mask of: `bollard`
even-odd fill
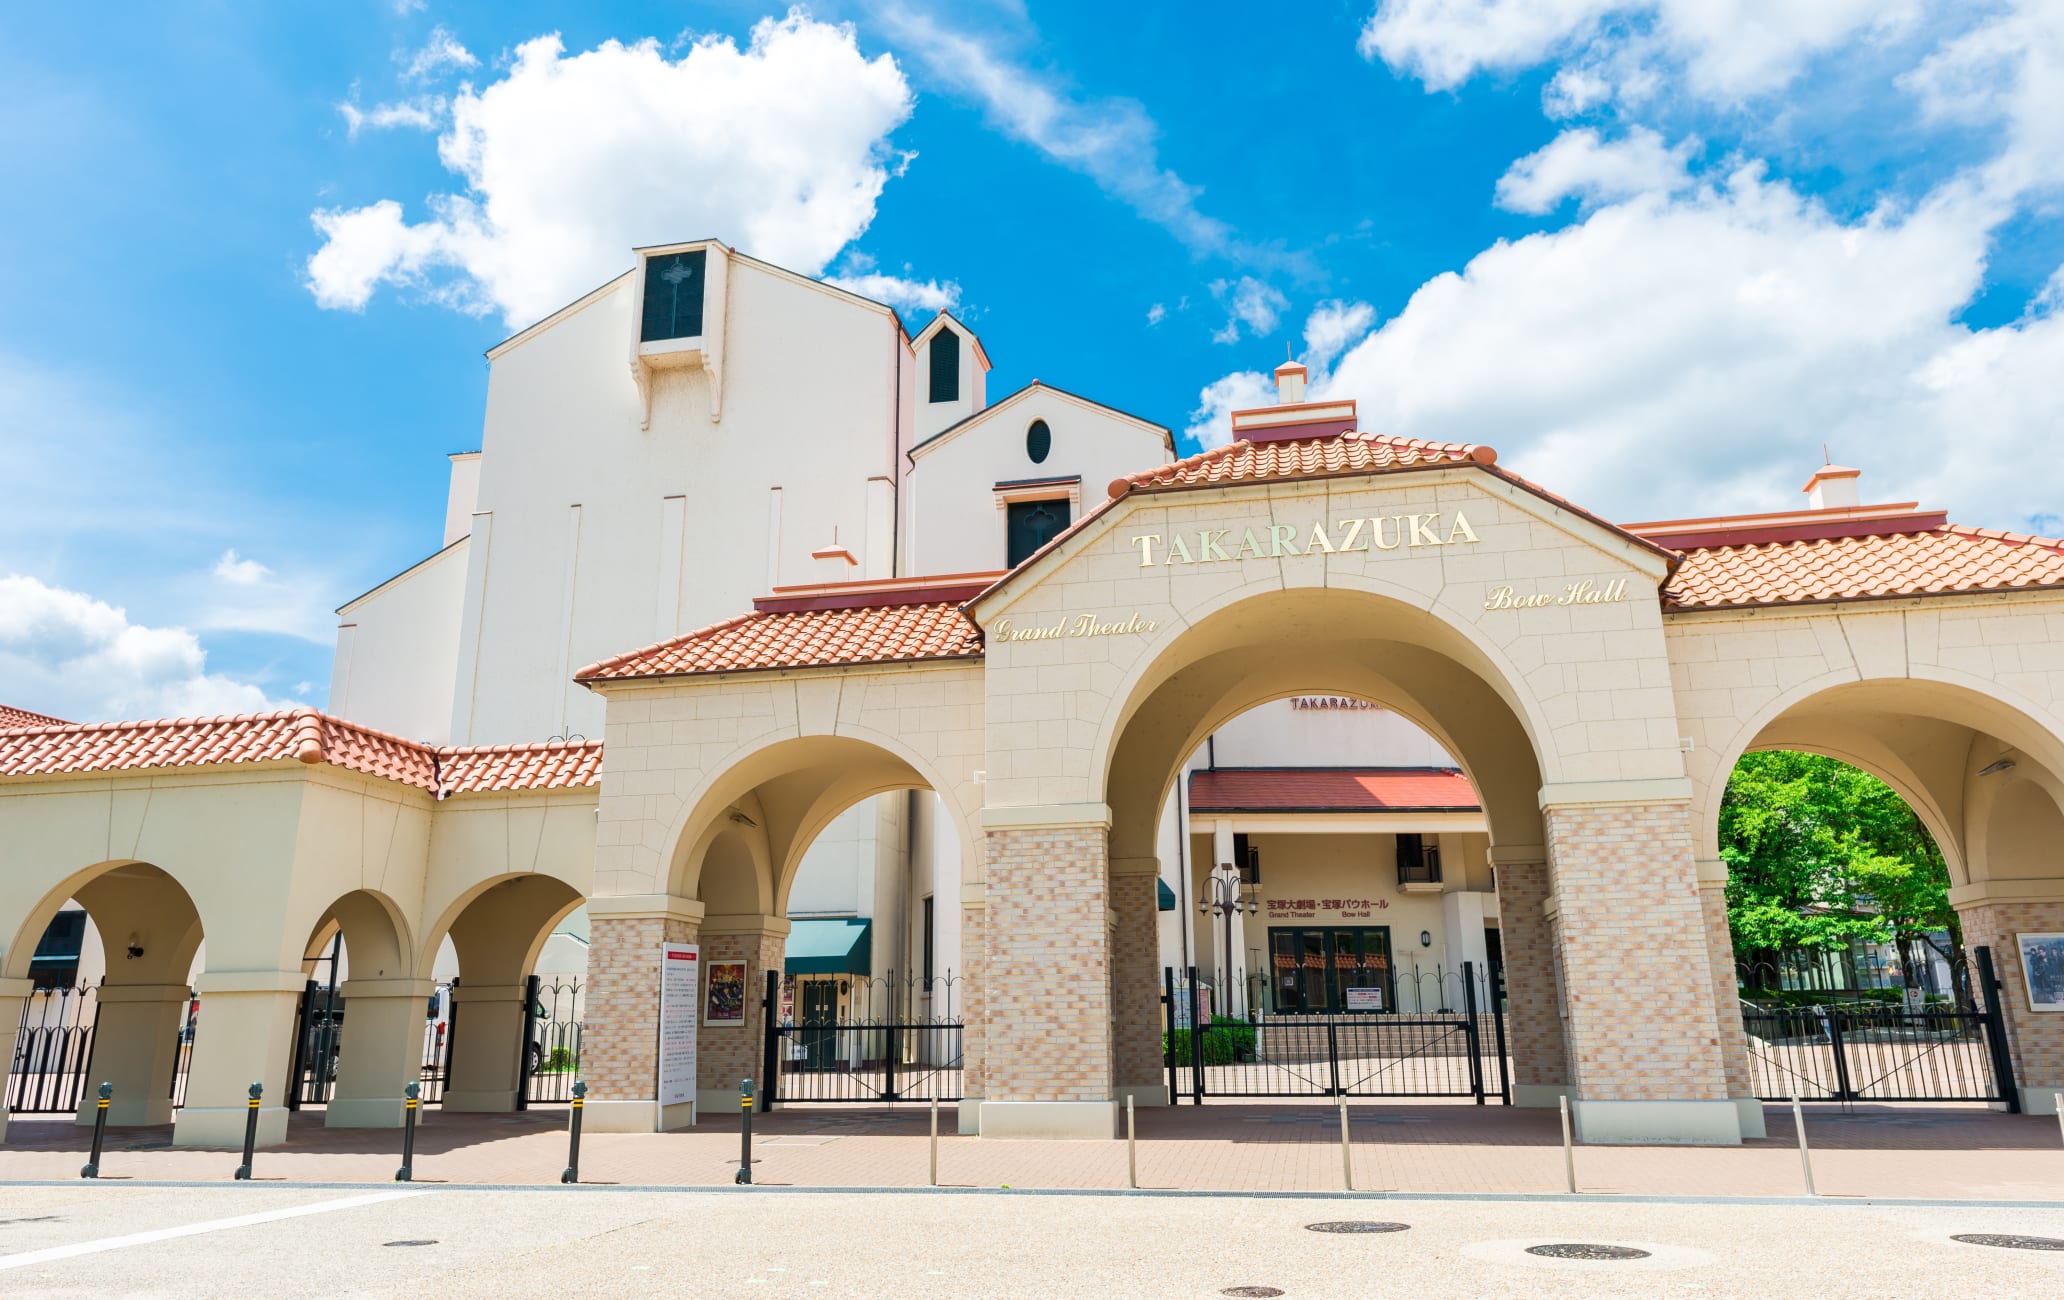
[[[1577,1190],[1574,1162],[1572,1131],[1568,1097],[1564,1094],[1560,1101],[1562,1131],[1565,1154],[1567,1189],[1570,1194],[1575,1194]]]
[[[410,1081],[405,1087],[405,1107],[402,1164],[395,1176],[395,1182],[412,1182],[413,1153],[419,1104],[419,1083]]]
[[[930,1175],[929,1186],[938,1187],[938,1162],[939,1100],[935,1097],[931,1101],[930,1124]]]
[[[1811,1166],[1809,1146],[1803,1122],[1803,1113],[1795,1090],[1791,1102],[1802,1162],[1807,1194],[1817,1197]]]
[[[251,1180],[256,1133],[263,1091],[262,1082],[253,1082],[249,1087],[246,1131],[244,1141],[243,1162],[234,1173],[234,1180]]]
[[[1339,1101],[1339,1109],[1344,1181],[1345,1190],[1351,1192],[1355,1190],[1352,1165],[1348,1105],[1344,1095]]]
[[[1126,1101],[1126,1124],[1129,1188],[1138,1190],[1136,1151],[1135,1105],[1133,1096],[1128,1094]]]
[[[111,1082],[103,1082],[98,1088],[95,1124],[89,1162],[81,1168],[80,1175],[82,1179],[98,1178],[108,1114],[113,1090]]]
[[[582,1116],[587,1086],[584,1080],[578,1080],[573,1084],[569,1126],[569,1162],[560,1179],[563,1184],[574,1184],[579,1181],[578,1171]]]
[[[734,1180],[735,1184],[746,1185],[752,1184],[751,1127],[754,1100],[752,1080],[742,1079],[740,1093],[741,1115],[741,1163]]]

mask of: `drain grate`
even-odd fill
[[[1369,1233],[1389,1233],[1406,1231],[1410,1226],[1404,1223],[1380,1221],[1328,1221],[1305,1225],[1307,1230],[1324,1233],[1354,1234]]]
[[[2064,1251],[2064,1239],[2011,1234],[1973,1233],[1952,1235],[1952,1240],[1967,1244],[2011,1249],[2049,1251]]]
[[[386,1247],[420,1247],[438,1244],[437,1239],[405,1239],[381,1243]]]
[[[1528,1254],[1549,1258],[1590,1261],[1622,1261],[1650,1258],[1650,1252],[1632,1247],[1587,1243],[1552,1243],[1525,1248]]]
[[[1284,1294],[1281,1289],[1267,1286],[1255,1285],[1237,1286],[1223,1289],[1220,1294],[1230,1297],[1265,1299],[1271,1297],[1278,1297]]]

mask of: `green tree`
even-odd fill
[[[1729,867],[1728,911],[1737,957],[1759,963],[1786,949],[1839,949],[1856,940],[1894,944],[1909,967],[1919,964],[1923,945],[1938,951],[1957,969],[1962,935],[1948,896],[1949,876],[1938,848],[1912,809],[1880,779],[1838,760],[1789,750],[1746,754],[1735,767],[1723,798],[1720,822],[1721,852]],[[1946,931],[1947,945],[1933,937]]]

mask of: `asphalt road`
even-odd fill
[[[1953,1233],[2029,1234],[2064,1239],[2064,1208],[1900,1207],[1851,1203],[1779,1204],[1287,1198],[989,1193],[453,1189],[431,1187],[72,1185],[0,1185],[0,1294],[11,1297],[216,1296],[781,1296],[1214,1297],[1242,1287],[1273,1287],[1286,1297],[1677,1294],[1758,1296],[2064,1295],[2064,1253],[1959,1244]],[[1608,1262],[1539,1258],[1525,1248],[1556,1243],[1632,1246],[1648,1257]],[[1307,1224],[1341,1219],[1404,1222],[1403,1232],[1345,1234],[1309,1232]]]

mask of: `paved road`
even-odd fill
[[[12,1297],[204,1295],[281,1297],[701,1294],[712,1296],[1218,1296],[1235,1287],[1276,1287],[1285,1297],[1658,1294],[1881,1297],[1925,1294],[2064,1295],[2064,1254],[1960,1245],[1951,1234],[1980,1231],[2064,1237],[2064,1208],[1890,1207],[1856,1204],[1683,1203],[844,1192],[564,1190],[268,1186],[0,1185],[0,1293]],[[1650,1251],[1646,1260],[1571,1263],[1528,1255],[1524,1247],[1557,1241],[1625,1245]],[[1307,1231],[1307,1223],[1341,1219],[1404,1221],[1407,1231],[1338,1236]]]

